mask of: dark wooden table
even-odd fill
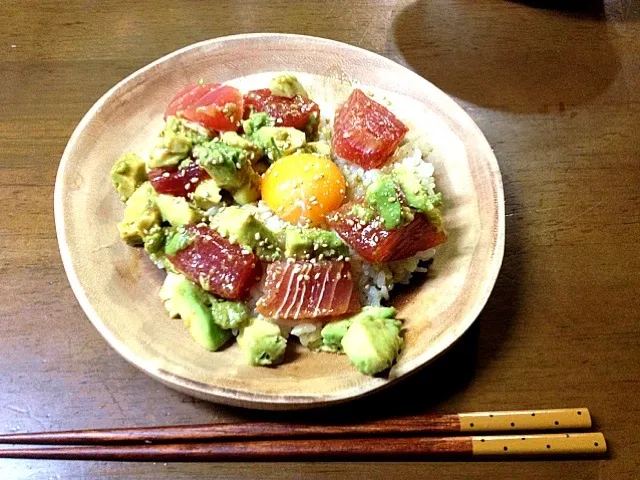
[[[243,479],[289,478],[452,479],[521,478],[544,479],[640,478],[640,275],[640,1],[579,2],[581,10],[550,10],[505,0],[344,1],[104,2],[3,0],[0,4],[0,364],[0,432],[304,417],[314,418],[374,416],[395,413],[588,406],[609,441],[611,458],[597,461],[446,463],[137,464],[0,460],[0,479],[86,478],[199,479],[208,476]],[[260,31],[301,33],[332,38],[376,51],[416,70],[458,100],[484,131],[500,162],[506,191],[507,238],[504,264],[491,299],[475,326],[447,355],[415,377],[386,392],[337,408],[293,415],[245,411],[201,402],[170,390],[146,377],[112,351],[86,318],[71,292],[58,253],[52,208],[55,174],[64,146],[82,115],[107,89],[133,71],[168,52],[197,41],[229,34]]]

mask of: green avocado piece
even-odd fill
[[[343,353],[341,342],[348,329],[351,324],[351,319],[346,319],[344,320],[334,321],[326,324],[322,329],[321,333],[322,337],[322,345],[318,348],[323,351],[327,351],[337,353]]]
[[[209,135],[208,131],[199,125],[186,122],[173,116],[168,118],[155,146],[151,152],[148,164],[149,168],[165,167],[178,165],[182,160],[188,157],[194,146],[203,143],[209,139]]]
[[[206,210],[220,203],[222,199],[220,192],[220,188],[214,179],[209,178],[204,180],[199,183],[193,193],[193,201],[196,206],[201,209]]]
[[[305,145],[299,150],[303,153],[310,153],[326,157],[330,157],[331,153],[331,148],[330,144],[324,141],[317,141],[313,142],[309,142]]]
[[[289,155],[298,149],[304,146],[306,142],[306,136],[304,132],[291,127],[285,127],[265,126],[256,131],[251,137],[257,144],[261,146],[266,153],[268,159],[272,162],[283,156]]]
[[[214,322],[224,329],[239,329],[247,323],[250,317],[250,313],[249,309],[245,303],[237,301],[231,301],[213,298],[211,295],[211,310]]]
[[[374,375],[388,369],[395,362],[403,343],[402,337],[400,336],[401,322],[392,318],[357,317],[352,322],[341,341],[342,348],[349,359],[360,372],[367,375]]]
[[[256,218],[253,212],[253,208],[234,206],[229,206],[221,209],[211,218],[211,228],[215,229],[223,236],[228,238],[230,242],[237,243],[250,249],[260,258],[263,260],[271,262],[279,259],[281,249],[280,242],[275,234],[267,228],[265,224]]]
[[[396,165],[393,170],[393,175],[397,184],[403,192],[406,202],[410,206],[421,212],[426,213],[438,208],[441,203],[441,194],[430,195],[413,173],[409,168],[403,165]]]
[[[176,197],[171,195],[159,194],[156,200],[157,205],[160,210],[163,220],[168,221],[172,226],[177,227],[198,222],[203,217],[197,209],[193,208],[185,198],[181,197]]]
[[[260,178],[253,168],[249,159],[248,151],[228,145],[217,140],[213,140],[196,146],[193,151],[195,157],[199,159],[201,165],[215,181],[219,187],[228,191],[233,195],[235,200],[240,203],[250,203],[257,200],[260,194]]]
[[[292,226],[285,229],[285,257],[298,259],[347,257],[349,254],[348,247],[344,242],[335,232],[317,228],[301,228]]]
[[[322,345],[318,348],[323,351],[327,351],[342,354],[343,350],[341,342],[348,329],[354,321],[378,319],[390,319],[395,318],[397,312],[395,308],[391,307],[383,307],[365,306],[359,313],[351,317],[344,319],[327,323],[323,328],[321,332],[322,340]]]
[[[160,212],[156,204],[157,195],[151,184],[147,181],[142,184],[135,190],[126,203],[123,220],[118,225],[118,230],[121,238],[129,244],[134,245],[142,244],[146,235],[155,227],[160,225],[162,220]]]
[[[224,132],[220,135],[220,140],[227,145],[247,151],[251,161],[255,161],[264,156],[264,151],[258,144],[246,138],[241,136],[237,133],[232,131]]]
[[[225,344],[232,336],[230,331],[223,329],[214,322],[206,293],[199,287],[189,281],[183,275],[168,273],[160,292],[160,296],[171,316],[180,316],[183,320],[191,335],[198,344],[210,351],[215,351]]]
[[[283,358],[286,349],[287,341],[281,334],[280,329],[277,325],[266,320],[258,319],[252,319],[247,327],[243,328],[237,338],[237,343],[243,352],[248,363],[255,366],[259,365],[262,366],[273,365],[281,362]]]
[[[273,78],[269,83],[268,87],[272,94],[276,96],[282,96],[292,98],[297,95],[308,98],[308,94],[307,92],[297,78],[297,77],[292,74],[283,74]]]
[[[166,236],[165,231],[160,225],[154,225],[143,238],[144,246],[145,251],[151,255],[155,255],[164,250]]]
[[[118,159],[109,172],[115,189],[123,201],[128,200],[136,189],[143,183],[148,180],[145,163],[136,153],[127,153]]]
[[[188,233],[184,228],[179,228],[169,233],[166,237],[166,242],[165,246],[164,251],[167,255],[174,255],[178,252],[184,249],[191,244],[194,240],[193,236]]]
[[[392,176],[388,175],[382,175],[372,184],[367,189],[366,194],[366,198],[369,203],[376,211],[383,221],[385,228],[392,229],[399,227],[403,221],[403,212],[401,203]]]
[[[274,126],[276,121],[265,112],[252,112],[247,120],[244,120],[242,123],[243,131],[245,135],[251,136],[258,130],[263,127],[268,126]]]

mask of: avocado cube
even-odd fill
[[[285,257],[290,258],[305,259],[321,257],[328,258],[346,257],[349,254],[347,245],[340,238],[336,233],[331,231],[315,228],[288,227],[285,232]]]
[[[244,354],[247,361],[250,365],[259,366],[275,365],[283,360],[284,354],[286,349],[287,341],[281,334],[280,329],[277,325],[266,320],[258,319],[253,319],[248,326],[244,327],[237,338],[237,342]]]
[[[402,224],[403,216],[402,205],[398,196],[395,183],[390,175],[383,175],[367,188],[366,195],[367,200],[375,209],[381,218],[385,228],[390,229],[397,228]]]
[[[148,180],[139,186],[133,193],[126,203],[123,220],[118,225],[118,230],[121,238],[130,245],[138,245],[143,243],[144,238],[153,227],[160,225],[162,219],[158,208],[156,202],[157,195]]]
[[[404,341],[400,335],[401,322],[391,318],[372,318],[360,317],[353,320],[341,342],[344,352],[357,369],[362,373],[368,375],[374,375],[390,368],[396,359]]]
[[[223,236],[228,238],[230,242],[242,245],[252,250],[260,258],[267,261],[273,261],[280,257],[280,243],[277,236],[255,217],[251,208],[236,206],[229,206],[221,210],[212,217],[211,223],[211,227],[216,230]]]
[[[285,127],[265,126],[256,131],[252,137],[265,151],[270,161],[274,161],[283,156],[289,155],[298,149],[304,146],[306,142],[306,136],[304,132],[291,127]]]
[[[319,348],[323,351],[328,351],[342,354],[343,350],[341,343],[342,340],[352,322],[350,319],[346,319],[328,323],[323,327],[321,332],[323,345]]]
[[[164,220],[169,222],[171,225],[176,227],[196,223],[203,217],[201,213],[190,205],[185,198],[162,194],[157,195],[156,202]]]
[[[204,348],[211,351],[217,350],[227,342],[232,336],[229,331],[223,329],[215,323],[208,302],[208,297],[202,289],[188,280],[183,275],[168,274],[160,293],[171,316],[179,315],[183,320],[191,335],[196,342]]]
[[[115,189],[123,201],[128,200],[136,189],[143,183],[148,180],[145,163],[136,153],[127,153],[116,161],[111,170],[110,175]]]
[[[294,74],[283,74],[273,78],[269,83],[268,87],[272,94],[276,96],[282,96],[292,98],[297,95],[308,98],[308,93]]]
[[[248,322],[250,315],[249,309],[245,303],[237,301],[230,301],[213,298],[211,300],[211,310],[214,322],[224,329],[238,329]]]
[[[198,184],[193,194],[193,200],[196,206],[201,209],[206,210],[220,203],[222,199],[219,187],[214,179],[205,179]]]

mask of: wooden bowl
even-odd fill
[[[55,187],[55,218],[61,256],[72,288],[86,314],[108,343],[131,363],[168,386],[194,396],[216,402],[259,409],[298,409],[321,406],[353,399],[386,386],[421,367],[445,350],[469,328],[487,301],[501,265],[504,243],[504,200],[498,163],[480,129],[452,99],[420,76],[385,58],[358,48],[330,40],[295,35],[253,34],[227,37],[201,42],[170,54],[137,71],[106,93],[86,114],[71,137],[60,164]],[[428,277],[394,298],[406,327],[404,350],[387,378],[370,378],[354,370],[345,356],[312,353],[300,347],[291,350],[288,362],[276,368],[258,368],[245,365],[236,344],[214,354],[201,349],[190,337],[180,320],[170,320],[157,295],[164,275],[146,257],[142,250],[129,247],[119,240],[115,224],[121,219],[123,208],[109,181],[109,170],[117,157],[128,151],[142,151],[155,136],[166,104],[176,90],[203,77],[209,82],[221,82],[264,71],[300,71],[332,78],[347,79],[406,96],[438,118],[459,147],[446,161],[435,159],[437,185],[446,200],[445,222],[451,238],[438,252]]]

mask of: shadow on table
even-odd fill
[[[526,113],[564,109],[565,105],[581,104],[600,95],[615,78],[620,68],[618,57],[610,39],[613,34],[604,15],[603,1],[544,1],[522,0],[518,2],[463,0],[454,3],[442,0],[419,0],[399,12],[393,21],[393,38],[396,44],[389,48],[390,52],[396,51],[410,67],[449,94],[483,107]]]

